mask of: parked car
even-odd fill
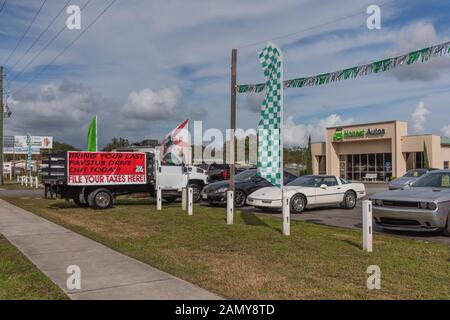
[[[214,182],[219,181],[228,180],[230,176],[230,165],[226,164],[218,164],[214,163],[209,165],[207,170],[208,172],[208,181],[210,182]],[[249,169],[257,169],[254,167],[248,167],[236,166],[235,169],[235,175],[236,175],[240,173]]]
[[[389,184],[389,190],[396,190],[404,188],[404,187],[409,185],[416,181],[416,180],[425,174],[429,172],[438,169],[413,169],[408,171],[407,172],[404,176],[403,176],[394,180],[392,180]]]
[[[375,223],[386,229],[405,231],[434,231],[443,230],[444,234],[450,237],[450,224],[449,220],[450,202],[450,169],[433,171],[428,173],[417,180],[410,186],[405,187],[404,189],[378,193],[371,197],[373,204],[373,214]]]
[[[305,175],[298,178],[288,184],[284,189],[285,196],[290,197],[290,209],[292,213],[301,213],[306,208],[325,205],[340,205],[345,208],[350,209],[354,208],[358,199],[363,198],[366,194],[364,183],[352,183],[336,176],[318,175]],[[282,205],[282,193],[281,189],[274,187],[270,187],[260,189],[249,196],[246,203],[262,210],[268,210],[281,209]]]
[[[201,200],[201,192],[204,187],[204,186],[208,184],[208,175],[207,170],[204,169],[198,166],[186,166],[188,173],[188,187],[193,189],[193,200],[195,204]],[[177,200],[175,199],[171,199],[172,201]],[[166,197],[165,200],[167,201]]]
[[[266,179],[257,176],[257,169],[250,169],[240,173],[235,176],[235,191],[234,198],[236,207],[240,207],[244,206],[248,195],[257,190],[265,187],[272,186]],[[203,200],[211,204],[226,204],[227,200],[226,192],[229,190],[229,181],[219,181],[208,185],[203,189],[202,194]],[[286,184],[297,178],[296,176],[286,171],[284,173],[284,183]]]
[[[228,180],[230,175],[230,166],[227,164],[218,164],[214,163],[209,165],[208,170],[208,181],[211,182],[219,181]]]

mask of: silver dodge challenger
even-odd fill
[[[450,170],[436,170],[422,176],[411,185],[406,187],[402,190],[389,191],[375,194],[371,198],[373,205],[373,216],[376,224],[386,229],[405,231],[435,231],[442,230],[446,236],[450,236]]]

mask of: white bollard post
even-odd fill
[[[283,235],[288,236],[290,236],[290,198],[286,196],[282,193],[282,209],[283,229]]]
[[[234,221],[234,191],[230,190],[228,191],[227,192],[227,223],[228,225],[232,225]]]
[[[156,208],[158,211],[162,210],[162,191],[160,186],[158,184],[157,189],[156,204]]]
[[[188,215],[193,215],[193,188],[188,188]]]
[[[185,211],[187,206],[186,207],[187,201],[187,190],[184,186],[184,188],[182,188],[182,199],[181,197],[182,210]]]
[[[368,252],[372,252],[372,242],[373,234],[372,225],[373,221],[372,216],[372,202],[369,200],[366,200],[362,201],[362,212],[363,218],[362,216],[363,224],[363,250]]]

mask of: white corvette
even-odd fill
[[[364,197],[366,193],[364,184],[360,183],[352,183],[336,176],[320,175],[309,175],[299,177],[284,187],[285,196],[290,197],[290,210],[294,213],[300,213],[306,208],[316,206],[337,204],[348,209],[353,209],[356,205],[357,200]],[[258,190],[249,195],[247,199],[247,204],[263,210],[276,209],[281,209],[282,205],[281,198],[281,189],[274,187],[266,187]]]

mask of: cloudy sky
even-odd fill
[[[6,134],[53,135],[56,139],[84,148],[88,121],[96,114],[99,119],[99,143],[104,146],[113,136],[127,137],[132,141],[148,138],[160,139],[185,118],[204,121],[203,128],[225,129],[229,123],[230,61],[231,48],[238,48],[238,82],[242,84],[263,82],[263,76],[256,53],[269,39],[280,45],[284,55],[286,79],[319,74],[378,60],[441,42],[450,40],[449,0],[390,0],[240,0],[118,0],[93,25],[89,26],[112,0],[7,0],[0,15],[0,63],[6,67],[10,96],[8,102],[14,116],[5,120]],[[426,132],[450,135],[450,57],[442,57],[425,64],[402,67],[394,71],[314,88],[285,90],[286,143],[301,146],[310,134],[316,142],[323,138],[324,127],[347,123],[359,123],[397,119],[409,122],[409,134]],[[261,95],[239,95],[238,100],[238,126],[245,129],[257,126]],[[81,15],[81,30],[68,30],[65,25],[68,14],[62,10],[66,3],[83,7]],[[368,30],[366,7],[374,3],[381,7],[382,30]]]

